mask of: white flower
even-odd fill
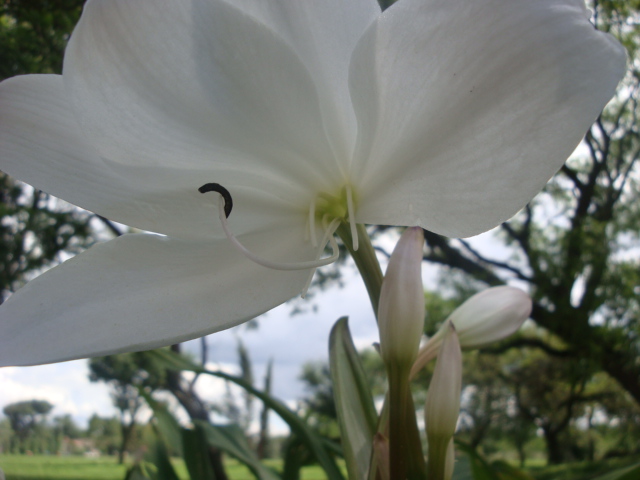
[[[260,266],[239,253],[224,236],[217,220],[215,194],[199,195],[197,188],[212,181],[229,189],[235,204],[229,228],[251,252],[277,263],[314,260],[337,221],[422,227],[449,236],[466,236],[482,232],[509,218],[530,199],[558,169],[611,96],[625,69],[625,52],[617,42],[590,26],[582,0],[402,0],[381,14],[375,0],[132,0],[90,0],[67,48],[62,76],[43,75],[12,78],[0,85],[0,169],[36,187],[113,220],[163,235],[129,235],[97,246],[38,277],[12,296],[0,309],[0,365],[34,364],[153,347],[181,341],[233,326],[266,311],[300,292],[310,271],[282,272]]]

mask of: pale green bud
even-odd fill
[[[444,446],[446,447],[455,431],[459,414],[462,377],[462,357],[460,345],[455,328],[451,322],[447,321],[442,345],[438,354],[435,370],[428,390],[425,408],[425,415],[426,429],[429,440],[433,437],[445,440]]]
[[[516,332],[531,313],[532,301],[526,293],[519,289],[507,286],[500,286],[487,289],[471,297],[455,310],[447,319],[455,325],[461,347],[466,349],[479,347],[502,339]],[[417,359],[412,368],[411,373],[412,378],[430,361],[437,355],[443,337],[446,330],[446,321],[438,332],[421,348]]]
[[[421,271],[424,239],[422,228],[414,227],[406,230],[398,242],[390,259],[381,289],[378,315],[380,336],[380,348],[382,357],[388,367],[392,365],[396,367],[409,369],[416,358],[424,327],[425,305]]]
[[[452,438],[455,431],[459,415],[462,380],[462,356],[457,334],[452,323],[447,320],[442,345],[438,354],[435,370],[428,390],[424,413],[429,449],[429,462],[428,467],[430,479],[439,480],[445,479],[452,474],[451,458]]]

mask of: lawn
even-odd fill
[[[73,456],[66,456],[62,457],[38,455],[31,456],[21,455],[0,455],[0,467],[4,470],[7,480],[123,480],[128,465],[118,465],[115,457],[104,457],[96,459]],[[585,462],[547,467],[535,467],[528,469],[536,480],[589,480],[609,471],[640,461],[628,458],[590,463]],[[254,476],[245,467],[231,458],[225,462],[230,480],[254,480]],[[318,467],[308,467],[303,469],[302,480],[324,480],[326,477]],[[177,458],[174,463],[177,472],[183,480],[189,480],[183,461]],[[281,468],[281,461],[276,460],[264,462],[275,469]]]
[[[32,456],[20,455],[0,455],[0,465],[6,476],[6,480],[123,480],[128,465],[119,465],[114,457],[104,457],[95,459],[78,456],[52,456],[36,455]],[[230,480],[254,480],[254,476],[245,467],[234,460],[229,460],[225,462]],[[308,467],[303,469],[302,480],[322,480],[326,478],[321,470],[317,467]],[[185,480],[189,479],[182,461],[178,459],[174,462],[177,473]],[[278,468],[282,462],[276,460],[271,463],[265,461],[270,467]]]

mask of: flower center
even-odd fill
[[[218,202],[219,218],[224,232],[228,239],[242,254],[256,263],[269,268],[280,270],[297,270],[312,269],[332,263],[339,257],[339,250],[332,233],[337,229],[338,220],[334,220],[326,228],[331,231],[330,235],[325,234],[326,239],[323,244],[323,247],[327,241],[332,244],[333,253],[330,257],[304,262],[295,262],[291,263],[275,262],[259,257],[250,251],[240,243],[230,230],[227,220],[232,210],[233,204],[232,198],[230,193],[226,188],[219,184],[215,183],[208,183],[198,189],[200,193],[215,192],[219,194],[222,201]]]
[[[340,222],[348,222],[350,225],[351,233],[353,240],[353,249],[358,251],[358,238],[355,219],[355,208],[354,197],[351,185],[347,184],[338,190],[337,194],[331,194],[324,192],[320,192],[312,202],[309,208],[308,228],[312,244],[316,247],[316,233],[315,228],[317,222],[321,222],[326,233],[325,223],[329,222],[333,223],[336,222],[336,226],[331,232],[331,236]]]
[[[316,260],[290,263],[276,262],[259,257],[242,245],[230,230],[227,220],[232,210],[233,202],[230,192],[220,184],[214,183],[208,183],[198,189],[200,193],[214,192],[219,194],[222,201],[218,202],[219,220],[227,238],[237,250],[252,261],[268,268],[280,270],[295,270],[312,269],[302,291],[302,298],[306,295],[316,268],[335,262],[338,258],[339,251],[334,234],[341,222],[349,221],[353,243],[353,249],[358,250],[358,239],[354,211],[354,201],[351,186],[347,184],[339,190],[338,195],[332,195],[325,193],[321,193],[310,203],[307,231],[313,247],[316,248]],[[332,245],[332,256],[324,258],[320,258],[327,243]],[[322,238],[318,244],[316,233],[316,222],[322,223]]]

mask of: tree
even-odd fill
[[[111,455],[118,453],[122,444],[122,436],[120,420],[116,417],[108,418],[99,417],[96,413],[89,420],[87,431],[87,435],[93,440],[96,447],[101,451]]]
[[[112,387],[112,401],[120,413],[121,441],[119,452],[119,464],[124,463],[124,454],[135,429],[136,421],[136,415],[143,403],[139,389],[145,388],[149,389],[156,388],[163,380],[165,376],[164,371],[154,369],[152,364],[144,364],[144,354],[130,353],[89,359],[90,381],[104,381]]]
[[[38,424],[43,423],[48,413],[53,409],[53,405],[46,401],[40,400],[31,400],[27,401],[23,401],[10,404],[4,407],[3,412],[9,420],[12,429],[17,439],[17,446],[15,443],[13,448],[18,448],[23,454],[25,450],[25,443],[29,437],[33,434]]]

